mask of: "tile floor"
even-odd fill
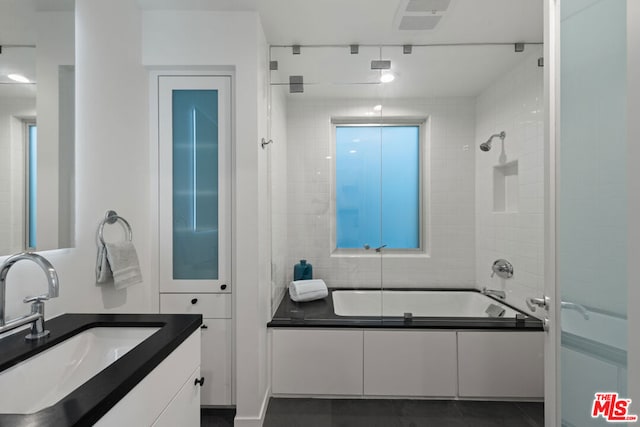
[[[544,427],[544,410],[543,403],[451,401],[407,400],[318,399],[299,399],[271,398],[263,427],[454,427]],[[235,410],[212,410],[203,410],[202,427],[232,427]]]

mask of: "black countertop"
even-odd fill
[[[161,327],[154,334],[55,404],[36,413],[24,415],[14,414],[0,414],[0,426],[22,427],[49,426],[91,426],[107,412],[202,324],[202,315],[134,314],[64,314],[46,322],[46,328],[51,332],[50,336],[37,342],[28,342],[23,338],[27,331],[22,331],[7,337],[0,339],[0,372],[85,330],[95,327]],[[37,377],[32,382],[24,387],[38,387]],[[10,393],[10,390],[1,390],[0,395]]]
[[[362,316],[340,316],[335,314],[332,296],[333,291],[352,290],[379,290],[381,289],[361,289],[329,288],[329,296],[320,300],[299,303],[292,301],[286,291],[272,320],[268,323],[267,327],[290,328],[308,327],[327,328],[386,328],[419,329],[466,329],[537,331],[543,331],[542,323],[539,319],[531,317],[514,307],[498,299],[488,297],[523,314],[526,318],[519,320],[512,318],[467,317],[415,317],[410,320],[406,320],[402,317]],[[385,290],[396,291],[440,291],[463,292],[480,292],[474,289],[394,289]]]

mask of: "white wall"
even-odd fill
[[[377,287],[382,283],[384,287],[443,287],[466,288],[475,286],[474,171],[475,105],[473,98],[395,99],[384,100],[383,117],[428,117],[427,132],[427,163],[423,169],[428,177],[426,184],[430,190],[423,225],[427,227],[428,255],[399,256],[393,255],[359,257],[331,256],[331,201],[332,159],[325,158],[332,153],[332,117],[365,117],[377,102],[363,99],[297,100],[292,96],[288,99],[287,113],[288,249],[288,259],[285,265],[286,283],[292,279],[293,265],[303,258],[313,264],[314,278],[322,278],[330,287]]]
[[[66,312],[157,312],[157,284],[149,280],[150,268],[149,181],[147,118],[147,75],[140,62],[141,52],[140,13],[131,0],[83,0],[76,3],[76,82],[77,86],[76,147],[76,248],[43,252],[57,269],[60,281],[60,297],[47,302],[47,318]],[[100,287],[95,284],[96,234],[97,228],[107,209],[114,209],[131,222],[145,282],[117,292],[110,286]],[[35,264],[20,262],[9,272],[7,291],[8,315],[14,317],[28,311],[28,305],[21,302],[24,296],[42,292],[46,287],[43,274]],[[115,227],[109,231],[114,239],[120,231]]]
[[[232,285],[235,298],[236,374],[236,426],[261,425],[269,389],[267,365],[266,324],[270,318],[270,244],[268,231],[267,174],[267,154],[259,145],[260,137],[266,137],[267,97],[266,75],[267,71],[266,44],[258,16],[255,12],[172,11],[148,11],[143,13],[142,26],[143,53],[142,61],[145,66],[190,69],[196,68],[233,73],[233,132],[234,136],[233,167],[235,174],[233,178],[233,252]]]
[[[543,69],[537,65],[538,58],[542,56],[542,47],[527,46],[523,59],[515,68],[507,72],[478,96],[476,103],[476,129],[474,149],[476,153],[476,278],[478,286],[507,291],[508,300],[519,308],[527,310],[524,298],[531,296],[541,297],[544,292],[544,171],[543,166],[544,150]],[[494,181],[494,168],[514,161],[518,162],[517,187],[518,198],[511,212],[496,211],[494,207],[495,186]],[[490,278],[492,262],[501,258],[508,260],[514,266],[514,276],[510,279],[502,279],[497,276]],[[506,131],[504,146],[499,138],[494,138],[490,152],[480,152],[478,145],[500,131]]]

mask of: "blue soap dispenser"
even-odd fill
[[[299,263],[294,266],[294,280],[312,280],[312,265],[308,263],[306,259],[302,259]]]

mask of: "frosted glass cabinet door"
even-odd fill
[[[627,116],[627,56],[627,0],[586,1],[582,0],[561,0],[560,5],[560,130],[556,218],[557,281],[563,302],[580,304],[588,310],[588,316],[582,316],[577,311],[564,309],[561,318],[561,405],[562,425],[583,427],[612,425],[605,418],[606,410],[591,417],[596,393],[619,393],[619,398],[627,398],[626,370],[627,362],[627,326],[627,306],[634,303],[628,300],[629,267],[628,224],[636,219],[628,218],[629,179],[627,175],[628,155],[627,122],[638,118]],[[640,409],[635,399],[629,413],[638,414]]]
[[[160,229],[160,292],[211,292],[230,291],[229,277],[230,205],[229,195],[230,111],[230,77],[194,76],[158,76],[159,123]]]

